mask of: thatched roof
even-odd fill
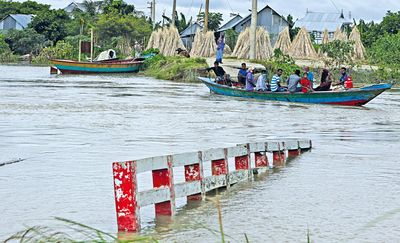
[[[256,53],[255,60],[262,60],[270,58],[273,54],[273,50],[270,41],[269,34],[265,29],[261,27],[257,27],[256,38]],[[250,57],[250,32],[249,28],[247,28],[239,35],[237,43],[235,47],[232,55],[238,58],[249,59]]]
[[[303,26],[294,39],[290,48],[289,55],[296,58],[307,58],[305,59],[312,58],[316,58],[317,54],[312,44],[310,36],[305,27],[304,28]]]
[[[284,54],[288,54],[290,47],[292,43],[291,42],[289,30],[289,27],[286,27],[279,33],[278,38],[274,46],[274,49],[280,49]]]

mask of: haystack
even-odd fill
[[[232,50],[228,44],[225,44],[224,50],[224,54],[231,55],[232,54]]]
[[[359,31],[358,30],[357,26],[354,26],[351,33],[349,37],[349,40],[354,42],[353,45],[354,50],[353,57],[355,59],[361,60],[365,58],[365,48],[361,40],[361,36]]]
[[[346,41],[347,39],[346,35],[341,31],[339,27],[338,27],[334,33],[334,40]]]
[[[261,27],[257,27],[256,34],[256,52],[255,59],[260,60],[267,59],[273,56],[273,50],[270,41],[269,34],[265,29]],[[237,43],[232,54],[234,56],[241,59],[250,59],[250,30],[251,29],[247,28],[239,35]]]
[[[215,56],[217,47],[215,39],[214,32],[213,31],[209,31],[205,33],[202,31],[198,30],[195,36],[194,40],[190,54],[191,56],[202,57],[210,57]]]
[[[179,35],[179,33],[176,27],[173,26],[169,27],[161,28],[156,31],[152,32],[147,47],[147,49],[154,48],[160,49],[160,53],[166,56],[172,56],[177,54],[176,49],[180,48],[185,49],[185,48]]]
[[[316,58],[317,54],[314,48],[309,34],[305,28],[306,27],[302,27],[300,31],[298,33],[293,41],[289,51],[289,55],[296,58],[304,58],[309,59]]]
[[[325,29],[323,33],[322,45],[323,44],[327,44],[329,41],[329,34],[327,29]]]
[[[289,29],[289,27],[286,27],[279,33],[278,38],[274,46],[274,49],[280,49],[284,54],[288,54],[291,44]]]

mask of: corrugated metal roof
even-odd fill
[[[195,35],[198,29],[202,30],[203,28],[199,23],[195,22],[196,23],[191,24],[184,30],[180,33],[180,36],[183,37],[194,35]]]
[[[28,14],[10,14],[11,17],[16,20],[16,22],[24,28],[26,28],[32,20],[33,16],[34,15]]]
[[[304,27],[309,31],[323,31],[326,29],[329,31],[334,31],[339,27],[340,27],[344,24],[352,24],[351,20],[348,19],[343,16],[343,14],[339,13],[329,13],[311,12],[307,12],[305,16],[302,18],[296,21],[294,27],[300,27],[298,28]]]
[[[243,19],[240,15],[237,15],[234,17],[222,26],[219,28],[217,32],[225,31],[232,28],[239,22]]]
[[[284,17],[268,5],[265,6],[265,7],[258,11],[258,14],[262,13],[260,12],[267,10],[265,9],[269,9],[271,10],[277,15],[282,18],[286,23],[287,21],[285,17]],[[251,14],[248,15],[236,23],[233,27],[238,25],[239,24],[243,24],[248,21],[251,21]]]

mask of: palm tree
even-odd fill
[[[84,6],[87,13],[91,16],[93,16],[97,14],[98,4],[99,3],[92,0],[84,0],[83,5]]]
[[[179,30],[177,31],[181,32],[187,28],[191,23],[192,21],[192,17],[187,23],[185,15],[182,13],[180,13],[180,19],[179,17],[176,13],[175,17],[176,15],[175,22],[175,27]],[[166,25],[170,25],[172,21],[171,22],[171,18],[168,17],[164,15],[162,17],[169,23]]]

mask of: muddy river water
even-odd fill
[[[394,242],[400,240],[400,92],[386,92],[362,108],[256,101],[212,95],[203,84],[178,83],[131,75],[73,76],[50,76],[48,67],[0,66],[0,163],[17,158],[26,159],[21,162],[0,167],[0,240],[28,226],[56,224],[54,216],[70,219],[116,234],[116,225],[111,162],[226,146],[269,139],[302,138],[312,139],[314,148],[296,159],[282,169],[254,181],[238,184],[220,195],[224,230],[230,242],[245,242],[245,233],[251,242],[305,242],[308,229],[312,240],[318,242]],[[155,223],[153,209],[149,207],[142,210],[143,233],[152,235],[163,242],[218,242],[220,237],[213,232],[219,229],[215,205],[207,200],[196,207],[184,206],[185,201],[179,200],[177,214],[169,224]],[[143,179],[144,187],[151,188],[151,180]]]

